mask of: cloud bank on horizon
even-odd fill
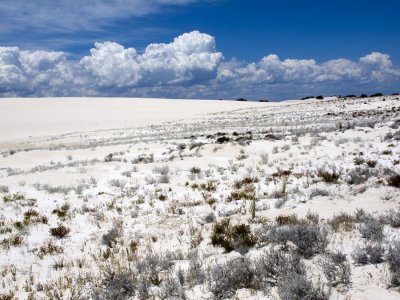
[[[275,54],[266,55],[257,62],[241,62],[234,59],[226,60],[223,54],[217,50],[215,38],[207,34],[194,31],[177,36],[171,43],[150,44],[141,52],[114,42],[106,42],[96,43],[89,54],[77,60],[71,60],[65,52],[21,50],[17,47],[0,47],[0,97],[89,96],[163,97],[178,98],[232,99],[242,97],[253,99],[291,99],[313,94],[331,95],[335,94],[381,92],[397,92],[400,80],[400,68],[393,64],[388,54],[372,52],[354,61],[343,58],[318,63],[313,59],[281,59]],[[161,4],[164,0],[150,2]],[[192,1],[176,0],[176,3]]]

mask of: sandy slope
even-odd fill
[[[43,98],[37,99],[15,98],[0,99],[0,142],[27,138],[31,136],[42,136],[60,134],[65,134],[73,132],[90,131],[141,126],[181,119],[188,120],[198,117],[203,114],[231,110],[273,105],[269,103],[208,100],[137,99],[131,98]]]

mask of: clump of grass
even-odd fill
[[[22,236],[17,234],[17,235],[12,236],[9,238],[3,239],[1,243],[0,244],[1,244],[3,248],[8,249],[12,246],[16,247],[21,245],[23,241],[23,237]]]
[[[70,229],[64,226],[65,225],[60,225],[57,227],[51,228],[50,230],[50,234],[55,237],[60,239],[65,237],[70,233]]]
[[[46,243],[41,246],[40,247],[38,253],[37,252],[38,257],[42,259],[45,255],[51,255],[63,253],[63,248],[52,243],[54,242],[51,241],[47,241]]]
[[[325,170],[320,169],[317,174],[320,178],[322,178],[324,182],[329,183],[337,183],[340,177],[340,174],[335,171],[330,172]]]
[[[13,202],[21,200],[25,200],[25,196],[23,194],[19,193],[14,193],[16,194],[7,194],[3,196],[3,199],[4,203]]]
[[[213,246],[220,246],[224,248],[226,252],[230,252],[235,250],[241,253],[247,252],[249,248],[253,247],[256,244],[257,240],[256,236],[251,232],[250,226],[245,224],[231,225],[229,218],[217,223],[213,226],[211,238],[211,242]]]
[[[230,196],[228,196],[228,202],[230,202],[236,200],[256,200],[256,194],[255,189],[254,187],[250,185],[246,185],[246,186],[242,188],[239,190],[235,190],[231,192]]]
[[[353,161],[355,165],[361,165],[365,163],[365,159],[364,158],[359,156],[359,157],[354,158]]]
[[[234,183],[234,187],[235,189],[239,189],[246,185],[259,182],[259,178],[255,177],[244,177],[243,179],[235,181]]]

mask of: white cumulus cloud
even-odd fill
[[[95,43],[95,47],[87,55],[76,61],[69,60],[67,53],[47,51],[23,51],[16,47],[0,47],[0,96],[134,96],[196,98],[235,98],[239,97],[280,99],[298,97],[310,94],[330,94],[396,91],[400,77],[400,69],[393,64],[388,54],[374,52],[354,61],[342,58],[319,63],[313,59],[281,59],[275,54],[266,55],[257,62],[244,63],[233,60],[225,60],[222,53],[217,51],[214,37],[197,31],[179,35],[170,43],[150,44],[141,52],[114,42]]]

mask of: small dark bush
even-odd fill
[[[354,164],[357,165],[361,165],[365,163],[365,159],[362,157],[357,157],[353,159]]]
[[[236,99],[236,101],[249,101],[247,99],[243,98],[240,98]]]
[[[111,162],[113,159],[113,155],[114,154],[110,153],[109,154],[105,156],[104,161],[107,162]]]
[[[361,94],[360,97],[361,98],[367,98],[369,96],[365,94]]]
[[[370,168],[374,168],[376,166],[377,162],[376,160],[367,160],[367,164]]]
[[[52,228],[50,230],[50,234],[55,237],[59,238],[63,238],[67,236],[70,232],[70,229],[66,227],[63,225],[59,225],[58,227]]]
[[[244,179],[238,180],[234,182],[234,187],[235,189],[239,189],[243,187],[244,185],[248,185],[250,184],[259,182],[259,178],[255,177],[245,177]]]
[[[225,143],[230,141],[230,138],[225,136],[220,136],[222,137],[217,138],[216,143],[221,144]]]
[[[230,195],[228,196],[227,201],[230,202],[236,200],[256,200],[256,194],[254,186],[250,185],[246,185],[241,188],[242,189],[232,191]]]
[[[224,248],[227,253],[234,250],[243,253],[247,252],[249,247],[250,248],[256,244],[257,240],[256,236],[252,233],[249,225],[242,224],[236,225],[231,225],[229,219],[225,219],[218,223],[214,224],[211,237],[211,242],[213,246],[220,246]]]
[[[387,180],[389,186],[400,188],[400,174],[397,174],[390,176]]]
[[[372,97],[380,97],[384,95],[381,93],[376,93],[369,96]]]
[[[320,95],[315,98],[318,100],[322,100],[325,98],[321,95]]]
[[[331,172],[323,170],[319,170],[317,174],[318,176],[322,178],[324,182],[329,183],[336,183],[338,180],[340,176],[340,174],[336,173],[336,171]]]

